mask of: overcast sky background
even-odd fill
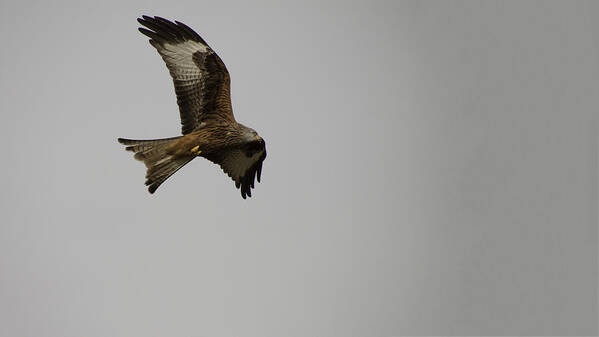
[[[78,2],[4,1],[0,6],[0,98],[2,155],[0,209],[0,336],[112,336],[263,336],[536,335],[597,335],[597,163],[597,112],[599,105],[599,3],[595,1],[443,1],[250,3],[245,1],[110,1]],[[225,62],[231,74],[233,106],[237,120],[257,130],[267,141],[268,156],[252,198],[244,201],[229,178],[207,160],[193,160],[150,196],[143,184],[146,169],[116,142],[116,137],[157,138],[179,135],[180,125],[172,82],[160,57],[137,30],[138,15],[158,15],[184,22],[199,32]]]

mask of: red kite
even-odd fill
[[[144,162],[147,168],[145,185],[150,193],[154,193],[163,182],[178,170],[196,157],[203,157],[217,164],[233,179],[243,198],[250,197],[255,178],[260,182],[262,164],[266,157],[265,141],[254,130],[236,122],[232,109],[230,95],[230,76],[222,60],[195,31],[179,21],[172,22],[163,18],[144,16],[137,21],[146,28],[139,28],[139,31],[150,38],[149,42],[156,49],[163,59],[173,79],[182,126],[182,136],[163,139],[145,140],[117,139],[120,143],[126,145],[126,150],[134,152],[134,158]]]

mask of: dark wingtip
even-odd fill
[[[186,25],[178,21],[173,22],[162,17],[156,16],[152,17],[143,14],[142,17],[137,19],[137,22],[143,26],[149,28],[149,30],[142,30],[140,27],[139,31],[145,35],[161,43],[170,42],[183,42],[187,40],[192,40],[207,45],[205,41],[192,29]]]
[[[122,138],[118,138],[117,141],[121,144],[126,145],[130,145],[136,142],[135,141],[135,140],[128,139]]]
[[[159,40],[160,39],[156,33],[152,31],[145,28],[139,27],[138,30],[140,32],[151,39]]]
[[[155,20],[154,17],[146,15],[142,15],[140,19],[139,17],[137,20],[140,24],[143,24],[143,22],[151,22]]]
[[[207,45],[206,41],[196,32],[191,28],[185,24],[179,21],[175,20],[175,24],[182,28],[185,33],[189,38],[193,40],[201,43],[205,45]]]
[[[242,192],[242,196],[243,196],[245,200],[245,196],[252,198],[251,197],[251,186],[250,188],[249,184],[242,184],[241,188]]]
[[[256,174],[258,183],[260,183],[261,177],[262,163],[260,163],[257,168],[257,170]]]

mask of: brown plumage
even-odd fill
[[[143,161],[147,168],[146,184],[150,193],[154,193],[161,184],[183,166],[198,156],[203,157],[217,164],[233,179],[243,198],[250,196],[256,178],[260,182],[262,163],[266,156],[265,142],[254,130],[236,122],[232,111],[230,95],[230,76],[222,60],[195,31],[179,21],[172,22],[163,18],[144,16],[137,21],[146,28],[139,28],[139,31],[150,38],[150,43],[162,57],[173,79],[182,126],[182,136],[163,139],[145,140],[117,139],[120,143],[126,145],[126,150],[136,153],[134,158]]]

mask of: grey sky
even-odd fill
[[[1,115],[0,131],[4,151],[0,202],[0,336],[365,336],[432,335],[597,335],[597,326],[597,108],[599,104],[599,3],[591,1],[440,1],[267,3],[186,1],[4,2],[0,5]],[[233,107],[237,120],[257,130],[266,139],[268,152],[260,182],[249,200],[243,200],[229,178],[207,160],[194,160],[171,178],[151,197],[143,186],[145,168],[116,142],[116,137],[155,138],[179,135],[180,125],[172,84],[161,58],[140,33],[135,19],[144,13],[183,21],[199,32],[225,62],[231,74]]]

